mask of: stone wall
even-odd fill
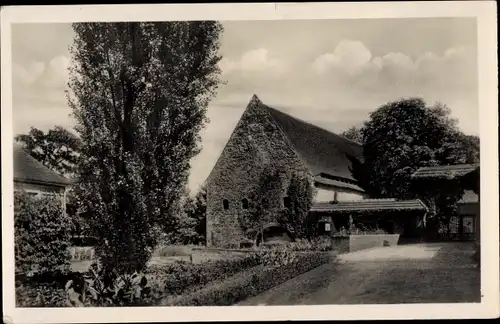
[[[245,236],[238,220],[250,211],[243,208],[242,199],[249,199],[250,194],[258,182],[265,167],[282,171],[297,172],[307,175],[308,171],[307,167],[299,158],[286,138],[273,121],[266,109],[258,100],[252,100],[242,116],[207,180],[207,246],[229,248],[238,246]],[[283,199],[278,202],[271,203],[261,224],[276,222],[276,217],[279,211],[284,208]],[[283,197],[284,198],[288,184],[289,174],[284,174],[281,182]],[[225,210],[222,202],[226,199],[229,203],[229,208]]]

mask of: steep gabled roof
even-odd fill
[[[427,207],[419,199],[411,200],[381,199],[365,199],[357,201],[347,201],[335,203],[314,203],[311,209],[311,212],[335,213],[352,212],[362,212],[385,211],[426,211]]]
[[[416,172],[412,174],[412,178],[418,178],[453,179],[457,177],[461,177],[465,175],[475,171],[479,166],[478,164],[462,164],[458,165],[449,165],[441,166],[423,167],[419,168]]]
[[[307,165],[314,176],[325,174],[338,179],[351,182],[356,182],[352,175],[350,170],[351,162],[350,158],[362,160],[362,146],[357,143],[319,127],[299,119],[261,103],[262,106],[266,108],[275,122],[282,131],[293,147]],[[253,100],[259,100],[255,96]]]
[[[24,150],[21,146],[14,144],[14,180],[16,181],[49,185],[62,186],[66,186],[70,184],[69,180],[43,165],[43,164],[35,159]]]

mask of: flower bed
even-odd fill
[[[328,253],[316,252],[304,253],[298,252],[294,252],[292,261],[279,264],[281,262],[267,262],[263,264],[245,271],[226,281],[216,282],[199,290],[177,298],[163,301],[162,306],[226,306],[233,305],[245,299],[261,293],[271,288],[332,260],[332,255]],[[282,258],[289,258],[288,253],[284,253]],[[268,259],[275,260],[275,257],[269,256]]]
[[[199,264],[180,262],[164,265],[154,265],[149,267],[146,274],[155,284],[156,297],[160,298],[166,295],[178,295],[192,287],[205,285],[213,281],[223,279],[231,276],[243,270],[259,265],[262,262],[256,253],[251,253],[242,257],[233,259],[210,261]]]

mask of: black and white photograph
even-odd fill
[[[324,310],[280,319],[334,319],[345,307],[347,316],[363,316],[365,305],[378,306],[378,320],[398,310],[405,316],[416,313],[452,318],[454,313],[480,317],[499,317],[498,119],[495,2],[464,2],[408,3],[407,9],[392,3],[359,3],[333,4],[294,4],[155,5],[79,6],[40,7],[40,16],[34,8],[16,7],[2,9],[2,242],[3,256],[4,307],[8,322],[93,322],[85,314],[102,311],[113,322],[118,318],[137,321],[174,320],[173,311],[185,312],[182,320],[221,319],[224,313],[233,320],[277,318],[273,306],[322,306]],[[229,308],[199,308],[195,306],[238,306]],[[357,6],[366,13],[352,13]]]

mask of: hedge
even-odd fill
[[[14,199],[15,215],[14,219],[15,235],[15,267],[16,273],[21,273],[27,275],[39,273],[68,270],[70,265],[70,254],[68,249],[70,245],[71,219],[64,213],[60,197],[50,197],[50,196],[38,198],[30,196],[23,191],[15,192]]]
[[[259,265],[261,261],[255,253],[250,254],[233,259],[208,261],[200,264],[194,264],[186,262],[180,262],[164,265],[154,265],[149,267],[146,271],[146,275],[154,281],[159,283],[159,290],[162,295],[177,295],[182,293],[192,287],[204,285],[213,281],[223,279],[231,276],[243,270]]]
[[[332,255],[328,253],[315,252],[313,253],[298,253],[294,262],[279,266],[270,266],[260,265],[242,273],[238,276],[225,282],[218,282],[187,295],[181,296],[172,300],[166,301],[162,304],[169,306],[229,306],[261,293],[271,288],[332,260]]]

